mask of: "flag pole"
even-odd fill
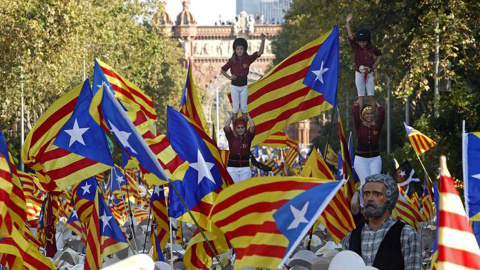
[[[185,201],[181,196],[178,190],[173,183],[173,182],[169,177],[168,179],[170,185],[173,189],[180,200],[182,204],[185,208],[194,222],[202,236],[206,242],[210,250],[211,250],[220,266],[222,270],[226,270],[226,269],[221,262],[216,251],[213,247],[208,239],[205,234],[203,228],[201,228],[198,222],[187,205]]]
[[[149,205],[149,213],[147,223],[147,233],[145,235],[144,246],[142,250],[143,253],[145,253],[147,238],[148,233],[150,229],[150,224],[152,212],[152,208],[150,204]],[[150,232],[151,234],[151,231]]]
[[[427,179],[431,182],[429,183],[433,183],[433,181],[430,176],[425,167],[420,157],[416,151],[415,151],[417,159],[418,159],[427,177]]]
[[[329,135],[328,135],[326,144],[324,152],[324,156],[323,157],[325,162],[326,160],[327,154],[327,150],[329,146],[329,141],[331,136],[331,132],[333,128],[332,126],[333,124],[333,115],[335,111],[336,105],[332,108],[332,111],[330,125]]]
[[[126,176],[126,171],[125,173],[126,181],[127,199],[127,203],[130,215],[130,224],[133,240],[134,238],[135,247],[138,252],[138,248],[136,242],[136,238],[135,231],[133,223],[133,217],[132,210],[130,205],[129,194],[129,187],[128,183],[129,181],[127,177]]]
[[[171,218],[169,217],[168,216],[169,230],[170,246],[170,262],[172,269],[174,269],[173,262],[173,234]]]

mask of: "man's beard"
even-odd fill
[[[368,218],[372,217],[375,218],[381,217],[385,212],[387,209],[386,203],[380,206],[378,206],[374,203],[373,202],[369,202],[367,203],[366,203],[363,209],[363,214]],[[370,206],[374,207],[372,208],[368,207]]]

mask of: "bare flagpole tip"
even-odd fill
[[[447,164],[446,157],[443,155],[441,155],[440,158],[440,163],[439,161],[440,169],[440,175],[447,176],[447,177],[451,177],[451,175],[448,169]]]

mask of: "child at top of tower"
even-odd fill
[[[374,94],[374,73],[382,57],[381,51],[371,43],[371,35],[369,29],[361,28],[357,30],[354,37],[349,24],[352,18],[351,12],[346,19],[346,25],[349,41],[354,54],[355,64],[355,79],[359,100],[358,99],[360,108],[363,108],[364,98],[366,89],[369,104],[373,107],[374,111],[376,111],[376,102]]]
[[[250,55],[247,53],[248,47],[247,41],[243,38],[238,38],[233,41],[233,49],[234,51],[232,56],[225,65],[221,68],[221,72],[227,79],[231,80],[231,91],[233,111],[233,121],[237,120],[238,112],[241,111],[246,121],[247,108],[248,90],[247,86],[248,82],[247,76],[249,72],[249,68],[252,63],[263,54],[264,51],[266,35],[262,33],[261,36],[261,44],[258,52],[256,52]],[[226,72],[230,69],[231,76]]]

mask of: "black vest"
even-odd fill
[[[377,268],[380,270],[405,270],[405,264],[402,252],[401,245],[401,233],[405,223],[398,221],[389,229],[381,243],[376,254],[375,253],[375,258],[372,266]],[[361,247],[361,233],[366,221],[363,221],[357,228],[352,231],[349,244],[350,244],[350,250],[355,252],[361,256],[362,256]]]

